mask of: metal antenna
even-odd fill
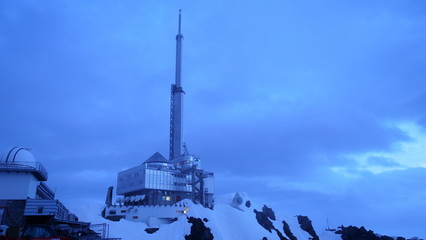
[[[180,8],[179,11],[179,15],[178,30],[179,35],[181,32],[181,14],[182,10]]]
[[[181,33],[181,10],[179,10],[178,33],[176,36],[176,60],[175,83],[171,87],[171,96],[170,119],[170,160],[181,157],[182,153],[183,131],[183,97],[184,93],[183,89],[181,85],[181,76],[182,54],[182,44],[183,36]]]

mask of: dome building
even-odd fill
[[[4,153],[0,161],[0,181],[2,185],[2,191],[0,191],[0,199],[54,199],[54,193],[47,186],[44,182],[48,180],[48,174],[44,167],[41,163],[36,161],[29,148],[17,147],[13,147]]]
[[[48,173],[42,164],[36,161],[29,148],[17,147],[13,147],[5,152],[0,160],[0,228],[3,229],[0,233],[7,236],[11,239],[17,239],[22,232],[22,226],[34,226],[34,224],[42,224],[51,226],[55,231],[60,232],[65,236],[70,236],[84,232],[86,235],[90,233],[89,229],[90,223],[84,222],[79,222],[76,216],[69,211],[59,200],[55,199],[55,194],[47,185]]]

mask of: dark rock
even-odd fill
[[[289,240],[285,237],[284,237],[282,233],[277,229],[275,229],[275,230],[277,234],[280,239],[281,240]]]
[[[344,240],[393,240],[393,238],[388,236],[379,236],[372,231],[371,230],[367,230],[363,227],[358,228],[358,227],[353,226],[343,227],[342,225],[340,232],[341,230],[342,238]],[[400,237],[399,236],[400,240],[405,239],[401,237]],[[336,233],[338,232],[337,230]]]
[[[269,240],[265,237],[263,237],[262,240]]]
[[[380,239],[383,240],[395,240],[391,237],[387,236],[381,236]]]
[[[146,232],[149,234],[155,233],[155,232],[159,230],[159,228],[146,228],[145,231]]]
[[[319,240],[319,238],[314,229],[312,225],[312,223],[310,219],[306,216],[304,216],[298,215],[297,218],[300,225],[301,229],[309,233],[313,238],[313,240]]]
[[[269,219],[274,220],[276,220],[275,214],[273,210],[265,205],[264,205],[262,209],[262,210],[265,214],[266,215],[267,215]]]
[[[190,235],[186,235],[185,238],[185,240],[213,240],[214,238],[210,230],[210,228],[208,228],[204,225],[203,221],[199,218],[190,217],[189,219],[188,217],[188,223],[192,223]]]
[[[403,237],[399,237],[401,236],[397,237],[397,239],[395,240],[407,240]]]
[[[379,240],[379,237],[371,231],[368,231],[363,227],[358,228],[353,226],[345,227],[342,226],[341,229],[342,235],[342,239],[345,240]]]
[[[234,197],[232,201],[232,206],[238,208],[243,202],[243,198],[240,196],[238,192],[237,192]]]
[[[245,206],[248,208],[252,207],[251,206],[251,202],[248,200],[247,202],[246,200]]]
[[[203,218],[204,223],[205,222],[206,222],[210,221],[206,218]]]
[[[283,228],[284,232],[290,240],[297,240],[297,236],[296,238],[293,233],[292,233],[288,224],[289,223],[287,223],[284,221],[282,221],[283,225]]]
[[[270,232],[272,232],[273,229],[275,229],[272,222],[270,221],[268,217],[264,212],[260,212],[255,209],[254,208],[254,212],[256,215],[256,219],[260,225]]]

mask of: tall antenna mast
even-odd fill
[[[182,10],[180,8],[179,10],[179,15],[178,30],[178,34],[181,34],[181,14]]]
[[[180,157],[182,154],[183,130],[183,116],[182,112],[183,108],[183,96],[184,92],[181,85],[181,71],[182,49],[182,44],[183,36],[181,33],[181,10],[179,10],[178,34],[176,36],[176,62],[175,83],[171,85],[171,98],[170,121],[170,153],[169,160],[171,160]]]

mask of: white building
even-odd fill
[[[67,225],[69,232],[75,231],[73,228],[88,229],[89,223],[82,222],[78,222],[77,217],[73,214],[58,200],[54,199],[54,193],[46,184],[48,173],[41,163],[37,162],[28,148],[14,147],[5,152],[0,160],[0,226],[18,230],[11,230],[11,232],[18,233],[22,226],[33,224],[54,224],[55,227],[61,225]],[[17,237],[16,234],[11,236]]]
[[[0,199],[20,200],[33,199],[54,199],[54,194],[44,182],[48,179],[48,174],[44,167],[40,162],[36,162],[31,152],[26,148],[22,148],[14,147],[4,154],[0,161],[0,182],[2,186],[0,193]]]

